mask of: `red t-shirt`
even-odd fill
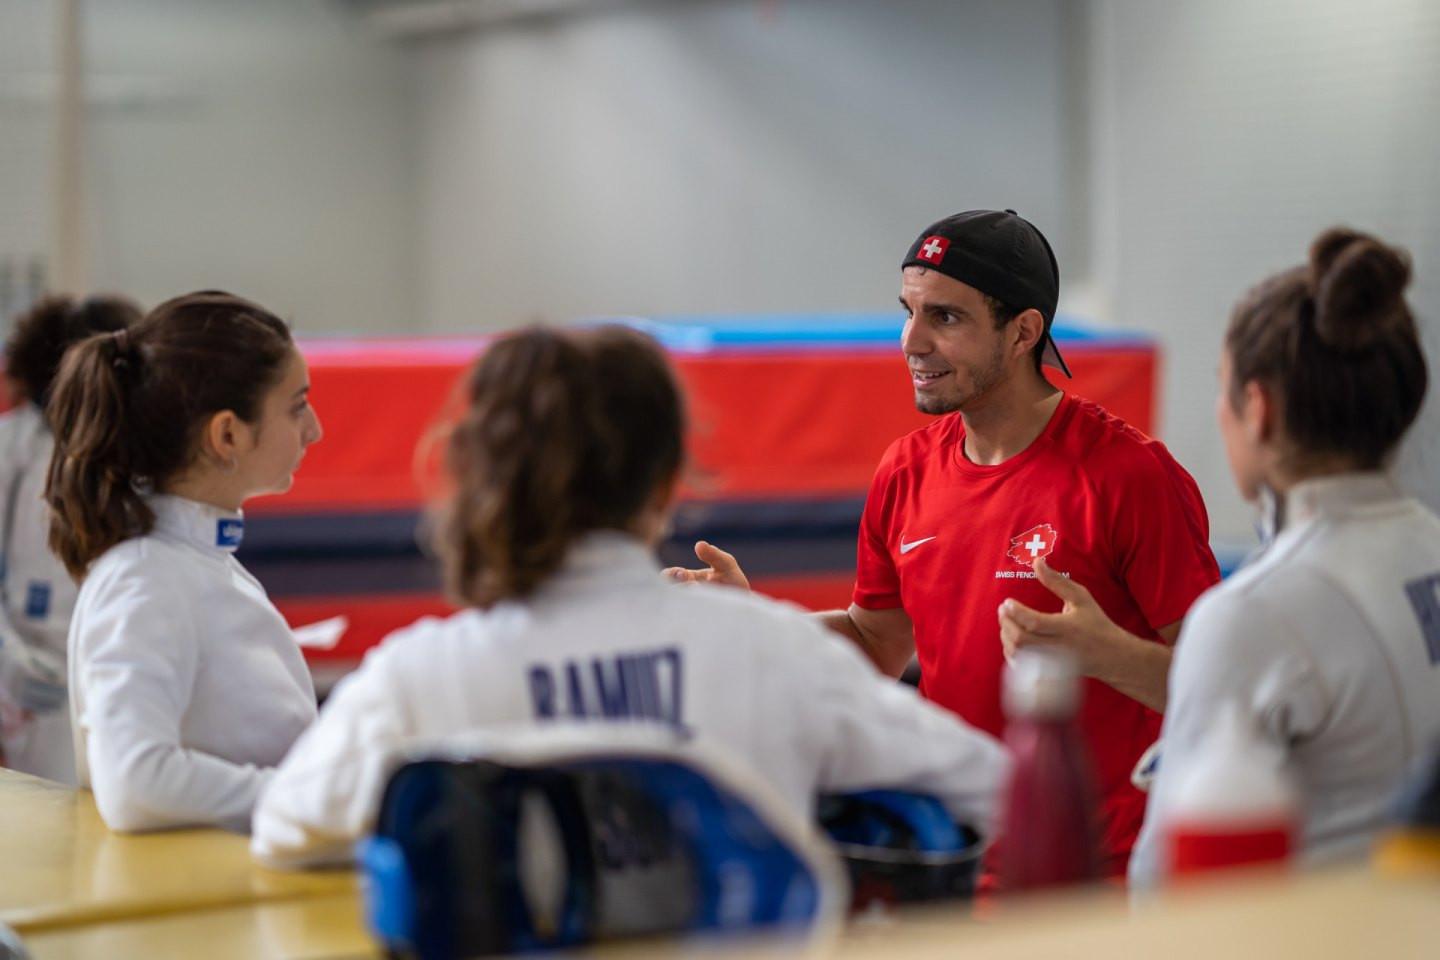
[[[1044,613],[1060,611],[1061,601],[1035,580],[1031,565],[1037,556],[1088,589],[1108,616],[1130,633],[1160,642],[1156,629],[1180,620],[1198,595],[1220,579],[1208,541],[1208,518],[1196,484],[1163,446],[1089,401],[1065,395],[1040,437],[1023,452],[996,466],[975,465],[963,456],[963,419],[954,413],[895,442],[881,461],[869,491],[860,533],[854,603],[869,610],[904,608],[913,622],[924,695],[986,732],[1002,735],[1001,676],[1004,662],[996,609],[1008,596]],[[1129,781],[1140,754],[1159,737],[1160,715],[1101,682],[1086,679],[1080,720],[1098,776],[1101,853],[1107,874],[1122,875],[1144,815],[1145,798]]]

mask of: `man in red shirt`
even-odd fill
[[[1007,651],[1030,644],[1065,646],[1075,654],[1087,684],[1081,720],[1099,774],[1101,851],[1106,875],[1122,876],[1144,813],[1144,797],[1129,781],[1141,753],[1158,737],[1173,643],[1189,605],[1220,576],[1208,543],[1208,520],[1197,486],[1163,446],[1089,402],[1056,389],[1040,372],[1045,363],[1069,375],[1049,333],[1058,298],[1058,266],[1043,234],[1012,211],[969,211],[940,220],[915,239],[903,263],[900,301],[909,316],[901,339],[919,410],[942,417],[892,444],[876,470],[862,520],[855,591],[850,609],[817,614],[830,627],[858,644],[884,673],[899,677],[913,653],[919,655],[922,693],[984,731],[1002,733],[1001,676]],[[677,578],[746,584],[734,558],[702,542],[696,550],[710,570],[676,573]]]

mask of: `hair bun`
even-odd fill
[[[1365,351],[1388,331],[1399,325],[1414,324],[1403,297],[1411,275],[1410,257],[1403,249],[1389,246],[1369,235],[1350,230],[1337,228],[1325,232],[1312,245],[1310,258],[1311,286],[1315,307],[1315,328],[1321,340],[1331,347],[1348,352]]]

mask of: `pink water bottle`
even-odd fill
[[[999,882],[1003,891],[1033,890],[1092,881],[1100,876],[1095,838],[1093,777],[1087,748],[1076,719],[1082,692],[1073,659],[1061,651],[1029,650],[1017,652],[1004,677],[1004,703],[1008,718],[1005,739],[1014,759],[1004,807],[1002,829],[995,856]]]
[[[1286,863],[1295,851],[1300,828],[1300,810],[1297,794],[1283,772],[1280,751],[1259,739],[1253,724],[1233,702],[1222,710],[1217,723],[1195,754],[1185,757],[1163,756],[1161,777],[1175,776],[1174,782],[1166,788],[1167,803],[1161,821],[1165,874],[1172,879],[1236,866]]]

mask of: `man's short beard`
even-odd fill
[[[991,391],[1004,377],[1004,342],[997,341],[995,351],[983,367],[969,369],[971,388],[966,395],[955,397],[923,396],[917,391],[914,404],[919,412],[931,415],[943,415],[963,410],[977,399]]]
[[[920,413],[938,416],[948,414],[960,409],[962,405],[948,398],[916,395],[915,402],[916,408]]]

